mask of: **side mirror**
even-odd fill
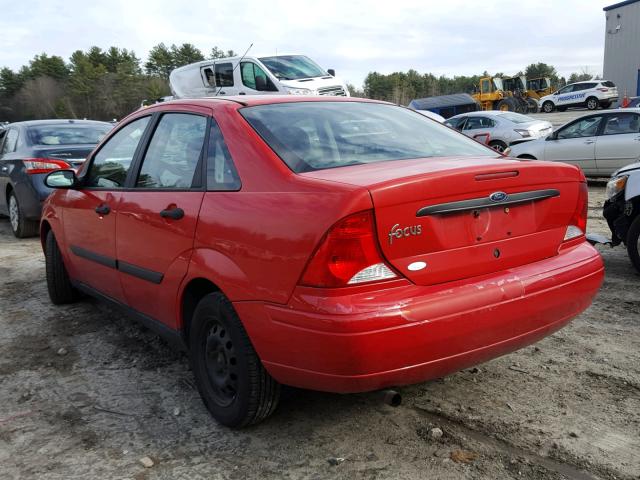
[[[266,91],[267,89],[267,82],[265,77],[261,76],[257,76],[255,77],[256,89],[258,91]]]
[[[54,188],[61,188],[65,189],[72,188],[76,187],[78,184],[78,180],[74,171],[72,170],[57,170],[48,174],[45,178],[44,182],[47,187]]]
[[[546,137],[546,141],[555,140],[557,140],[558,136],[558,132],[557,131],[550,134],[550,135]]]
[[[335,71],[334,69],[328,69],[327,71],[329,75],[333,76],[334,77],[336,76]]]

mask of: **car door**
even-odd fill
[[[548,160],[565,162],[579,166],[585,173],[592,174],[597,173],[595,157],[595,147],[598,133],[602,119],[602,115],[591,115],[577,120],[559,129],[555,134],[547,138],[545,142],[545,159]]]
[[[601,135],[598,136],[596,144],[596,164],[598,172],[607,176],[623,166],[636,162],[640,159],[640,115],[633,113],[615,113],[604,116],[604,125]]]
[[[248,95],[279,94],[278,88],[267,73],[257,64],[251,61],[240,62],[240,67],[236,71],[238,72],[239,80],[239,94],[242,95],[246,94]]]
[[[122,193],[134,159],[143,142],[151,117],[147,115],[127,123],[114,132],[88,161],[88,167],[80,176],[80,188],[61,191],[58,198],[58,204],[62,209],[65,240],[70,253],[70,273],[72,278],[119,302],[125,302],[117,271],[116,240],[116,219]]]
[[[170,111],[159,114],[154,122],[154,129],[145,152],[135,167],[138,172],[129,189],[123,193],[117,214],[116,250],[120,280],[128,305],[139,312],[175,328],[176,309],[176,296],[181,282],[187,272],[204,191],[203,157],[202,153],[211,111],[190,106],[188,111]]]
[[[577,85],[568,85],[558,91],[556,95],[554,95],[554,101],[557,106],[566,106],[572,103],[570,99],[574,90]]]
[[[8,214],[8,209],[6,195],[3,193],[7,191],[7,187],[9,168],[8,164],[4,161],[4,149],[5,141],[7,136],[8,130],[4,129],[0,129],[0,198],[0,213]]]
[[[239,92],[239,88],[234,79],[234,66],[232,62],[216,61],[214,68],[215,82],[217,90],[216,95],[237,95]]]

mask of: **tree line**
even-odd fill
[[[0,69],[0,121],[14,121],[45,118],[86,118],[104,120],[119,119],[138,108],[144,99],[154,99],[170,94],[168,76],[173,69],[194,62],[238,55],[232,50],[223,50],[215,46],[206,55],[191,43],[170,46],[160,43],[152,48],[144,62],[131,50],[111,47],[105,50],[94,46],[86,51],[76,50],[66,62],[61,56],[40,54],[16,71],[6,67]],[[349,85],[351,95],[389,101],[405,105],[415,98],[474,91],[482,76],[489,76],[488,71],[480,75],[447,77],[410,70],[388,74],[370,72],[365,79],[362,90]],[[567,79],[560,77],[554,67],[543,63],[535,63],[516,75],[525,75],[529,78],[550,77],[554,86],[559,87],[571,82],[591,79],[591,75],[585,71],[573,74]],[[493,76],[504,76],[499,72]]]
[[[61,56],[43,54],[37,55],[25,65],[16,71],[6,67],[0,69],[0,121],[15,121],[46,118],[86,118],[104,120],[119,119],[138,108],[144,99],[154,99],[170,94],[168,79],[169,74],[174,68],[209,58],[218,58],[236,55],[233,50],[224,51],[214,46],[206,57],[201,50],[189,43],[167,46],[163,43],[153,46],[145,63],[132,51],[113,47],[103,50],[98,47],[92,47],[86,51],[76,50],[66,62]]]

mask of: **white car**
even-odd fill
[[[552,133],[553,128],[551,122],[538,120],[518,113],[505,111],[477,111],[457,115],[446,120],[444,124],[459,131],[470,137],[485,143],[500,152],[505,151],[507,147],[525,141],[544,137]]]
[[[591,176],[608,176],[623,166],[640,161],[640,108],[610,110],[584,116],[568,123],[559,128],[547,138],[532,141],[513,146],[510,155],[513,157],[542,160],[560,161],[576,165],[583,169],[584,173]]]
[[[591,110],[595,110],[599,107],[605,108],[609,108],[613,102],[618,100],[618,92],[617,88],[613,82],[604,80],[592,80],[569,84],[552,94],[542,97],[538,102],[541,112],[550,113],[557,109],[559,111],[564,111],[569,107],[585,107]]]

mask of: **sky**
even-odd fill
[[[616,2],[610,0],[462,1],[404,0],[338,1],[278,0],[190,1],[82,0],[0,0],[0,65],[17,69],[38,54],[60,55],[67,61],[72,51],[97,46],[105,49],[111,46],[131,49],[144,60],[150,48],[161,42],[168,44],[193,43],[206,54],[214,46],[242,53],[253,43],[250,54],[303,53],[326,69],[334,68],[340,77],[359,87],[369,71],[387,73],[412,69],[446,76],[479,74],[484,71],[514,74],[534,62],[544,62],[555,66],[561,76],[585,70],[593,74],[602,74],[605,17],[602,8]]]

